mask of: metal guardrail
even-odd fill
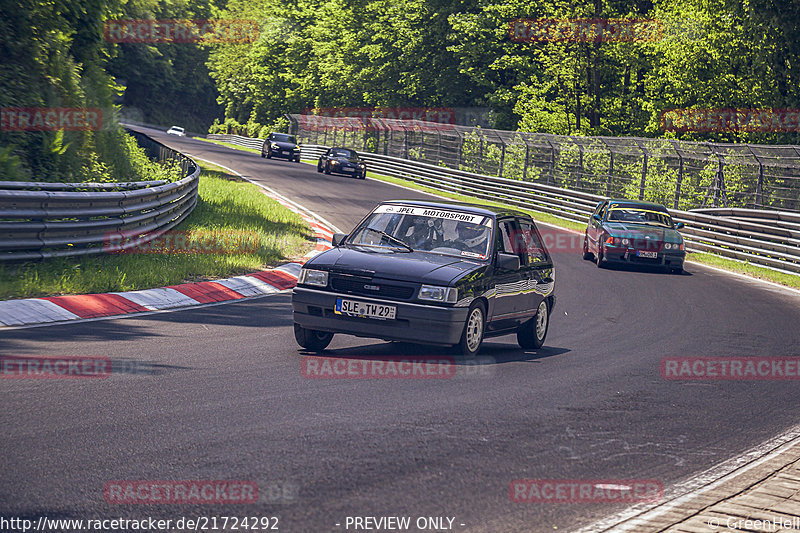
[[[125,250],[152,240],[178,224],[189,215],[196,205],[200,170],[193,160],[139,132],[127,130],[153,159],[180,165],[184,178],[172,184],[163,180],[122,183],[68,183],[0,182],[0,260],[29,260],[82,255]]]
[[[244,137],[239,135],[219,134],[210,134],[205,137],[212,140],[217,140],[249,148],[261,150],[265,139]]]
[[[765,266],[790,273],[800,273],[800,214],[775,211],[726,208],[691,211],[669,210],[675,220],[686,224],[682,231],[689,251],[703,251]],[[604,196],[546,185],[477,174],[399,158],[359,151],[360,156],[365,160],[369,171],[410,181],[437,191],[461,194],[545,213],[574,222],[585,223],[597,204]],[[316,160],[329,146],[302,144],[300,157]],[[229,135],[220,140],[239,145],[240,140]]]
[[[800,212],[800,146],[782,146],[681,141],[673,139],[560,135],[488,129],[414,120],[403,120],[363,116],[341,116],[335,117],[287,113],[292,132],[305,144],[348,146],[359,151],[387,155],[480,174],[548,185],[611,197],[624,197],[658,202],[673,209],[687,210],[708,207],[739,207]]]

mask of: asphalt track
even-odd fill
[[[121,370],[102,380],[0,380],[1,517],[128,518],[198,516],[278,516],[280,531],[345,531],[347,516],[454,517],[454,531],[570,531],[625,507],[621,504],[527,504],[510,502],[507,489],[513,479],[657,479],[666,487],[744,451],[797,424],[800,399],[797,381],[665,381],[659,374],[659,361],[665,356],[800,356],[800,299],[792,294],[691,264],[684,276],[628,269],[600,270],[573,251],[555,253],[558,301],[544,350],[521,351],[511,336],[486,341],[476,366],[462,365],[453,379],[306,379],[301,374],[301,355],[292,336],[290,294],[170,313],[0,332],[0,355],[90,355],[110,357]],[[308,165],[270,159],[193,140],[164,136],[160,139],[199,157],[214,160],[273,188],[347,231],[379,200],[426,196],[376,181],[320,174]],[[261,503],[233,505],[122,505],[105,502],[102,487],[112,480],[208,480],[253,480],[261,487]],[[444,351],[337,335],[327,353],[333,357],[421,354],[445,355]],[[277,500],[270,488],[277,484],[289,491]]]

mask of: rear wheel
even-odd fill
[[[467,357],[474,357],[480,349],[483,339],[485,324],[485,310],[482,303],[476,303],[470,307],[462,334],[461,340],[457,346],[458,353]]]
[[[593,253],[589,252],[588,245],[588,237],[589,236],[585,235],[583,243],[583,259],[585,260],[589,260],[593,258]]]
[[[518,344],[524,349],[537,349],[542,347],[549,327],[549,308],[545,299],[540,304],[537,310],[537,314],[532,318],[520,326],[517,332],[517,336]]]
[[[595,254],[596,264],[598,268],[604,268],[605,266],[603,258],[602,247],[599,243],[598,245],[598,249],[596,253]]]
[[[294,331],[296,340],[299,345],[307,350],[317,352],[324,350],[329,344],[333,337],[333,333],[323,332],[305,328],[295,323],[294,326]]]

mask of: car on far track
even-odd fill
[[[168,134],[180,136],[185,136],[185,132],[184,128],[176,126],[173,126],[165,132]]]
[[[684,227],[682,223],[675,224],[666,208],[660,204],[626,199],[608,199],[599,202],[590,218],[584,235],[583,256],[585,260],[594,259],[600,268],[612,263],[620,263],[659,266],[676,273],[682,273],[686,253],[683,239],[678,230]]]
[[[360,179],[365,179],[366,175],[366,164],[355,151],[350,149],[337,147],[332,147],[325,152],[318,160],[317,171],[327,174],[336,173],[348,174]]]
[[[291,161],[300,162],[301,149],[295,137],[289,134],[272,132],[268,135],[263,144],[261,150],[261,158],[284,157]]]
[[[458,354],[471,357],[478,352],[484,338],[515,333],[520,346],[526,350],[543,347],[555,301],[555,277],[553,263],[534,221],[526,214],[509,209],[452,202],[398,200],[381,203],[368,214],[349,235],[335,234],[332,248],[308,260],[301,269],[292,299],[295,338],[299,345],[309,351],[323,351],[336,333],[388,340],[455,347]]]

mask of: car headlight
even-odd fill
[[[326,287],[328,284],[328,272],[326,271],[317,270],[302,268],[298,280],[298,284]]]
[[[684,248],[683,243],[668,243],[668,242],[664,244],[664,249],[667,250],[683,250]]]
[[[630,240],[627,238],[623,238],[621,242],[622,242],[623,245],[628,245],[630,244]]]
[[[293,148],[294,151],[299,151],[300,149],[300,147],[298,146],[296,146],[294,147]]]
[[[421,300],[426,300],[442,302],[455,303],[458,297],[458,289],[451,287],[446,287],[427,285],[422,285],[419,292],[418,298]]]
[[[338,165],[339,163],[339,161],[337,160],[332,160],[330,161],[332,165]]]

